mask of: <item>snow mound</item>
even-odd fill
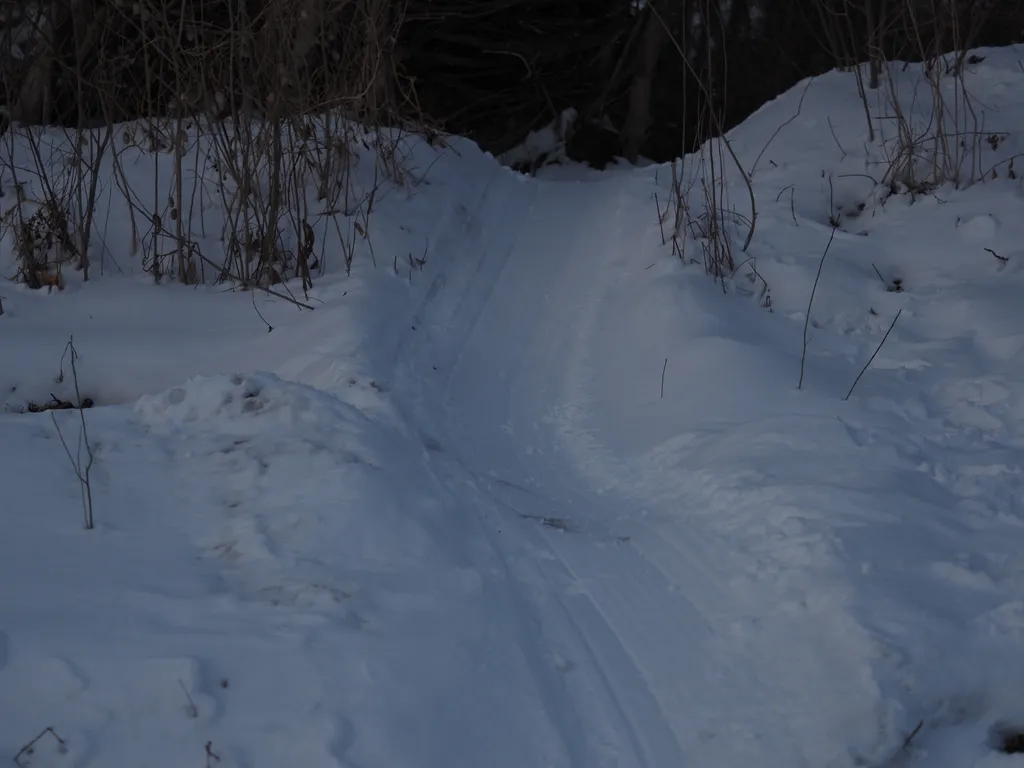
[[[313,433],[351,430],[353,423],[366,418],[357,410],[333,396],[304,385],[286,382],[270,372],[228,376],[194,377],[184,384],[155,395],[142,396],[135,404],[135,411],[141,423],[151,429],[166,430],[187,429],[214,432],[263,432],[269,427]]]

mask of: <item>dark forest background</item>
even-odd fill
[[[1024,37],[1024,4],[1016,0],[305,0],[59,0],[36,2],[13,0],[0,5],[2,95],[9,117],[24,124],[97,125],[145,116],[201,113],[217,117],[245,112],[272,117],[330,108],[378,124],[402,122],[468,136],[496,154],[520,143],[528,131],[552,122],[569,107],[578,113],[567,145],[571,156],[600,165],[615,155],[667,160],[718,130],[731,126],[804,77],[859,62],[927,59],[940,51],[1014,43]]]

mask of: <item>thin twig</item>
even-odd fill
[[[925,721],[921,720],[913,730],[907,737],[904,742],[902,746],[901,751],[906,751],[910,745],[913,740],[921,730]]]
[[[828,177],[829,189],[829,221],[832,223],[834,228],[838,226],[840,218],[836,213],[834,201],[834,188],[831,173]]]
[[[897,313],[888,329],[875,351],[857,376],[845,398],[844,401],[849,400],[858,382],[870,366],[893,329],[902,312],[901,308]]]
[[[802,388],[804,378],[807,350],[809,341],[808,336],[808,332],[814,296],[820,279],[824,262],[833,241],[837,227],[833,226],[829,240],[820,260],[816,276],[809,299],[808,307],[805,318],[805,322],[803,332],[803,347],[801,360],[800,375],[798,385],[798,390]]]
[[[665,377],[667,369],[668,358],[666,357],[663,365],[663,369],[661,379],[661,399],[665,398],[664,397]]]
[[[868,174],[864,173],[846,173],[842,174],[839,174],[835,177],[839,179],[852,178],[864,178],[872,181],[876,185],[874,186],[879,186],[879,182],[875,178]]]
[[[667,242],[664,229],[664,218],[660,208],[660,204],[657,193],[654,193],[654,198],[658,215],[659,228],[661,233],[662,245],[666,245]],[[667,216],[668,208],[668,204],[667,204],[665,212]],[[2,314],[2,307],[0,307],[0,314]]]
[[[221,760],[220,756],[213,752],[213,745],[211,740],[205,743],[206,764],[206,768],[212,768],[214,763],[219,763]]]
[[[54,738],[58,743],[58,750],[63,753],[67,751],[66,743],[55,731],[53,727],[47,727],[40,732],[37,736],[19,750],[17,754],[13,757],[13,762],[20,768],[26,768],[27,764],[22,763],[21,759],[24,755],[33,753],[35,745],[48,734]]]
[[[78,354],[71,337],[65,349],[64,357],[69,355],[77,408],[79,412],[81,428],[77,455],[73,454],[64,437],[54,412],[50,414],[59,437],[79,482],[85,521],[85,528],[91,531],[94,527],[93,504],[91,489],[91,470],[95,458],[88,435],[84,409],[85,404],[81,396],[78,379],[76,362]],[[63,356],[58,380],[63,381]],[[83,464],[82,454],[83,447],[87,458]]]
[[[186,697],[189,705],[188,713],[190,718],[197,718],[199,713],[198,708],[186,687],[183,681],[179,678],[178,682]]]
[[[790,203],[791,215],[795,225],[800,227],[795,214],[795,184],[790,184],[780,190],[776,198],[776,203],[780,202],[781,197],[786,191],[790,191]]]
[[[840,150],[844,159],[847,155],[847,153],[842,146],[837,137],[832,123],[830,117],[827,117],[828,124],[833,138],[837,146]]]
[[[798,104],[796,113],[777,128],[764,146],[754,162],[749,175],[752,177],[761,158],[775,139],[783,129],[796,120],[800,115],[802,111],[802,107],[809,88],[816,78],[816,76],[811,76],[808,80],[801,94]]]
[[[255,299],[255,292],[251,290],[250,294],[253,308],[257,315],[263,323],[267,326],[268,332],[269,334],[275,329],[266,319],[260,311],[256,304]]]
[[[300,301],[295,298],[256,283],[246,281],[229,271],[222,265],[218,265],[213,261],[201,253],[200,256],[201,260],[216,269],[221,269],[224,275],[233,279],[249,288],[259,290],[269,295],[286,301],[295,305],[300,308],[312,311],[316,307]]]
[[[889,289],[889,284],[885,280],[873,262],[872,267],[878,277],[887,290]]]
[[[789,190],[795,187],[794,183],[782,188],[777,195],[776,199],[776,203],[780,202],[781,197],[785,191]]]

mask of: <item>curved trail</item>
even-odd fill
[[[397,352],[396,394],[430,446],[435,474],[476,507],[490,538],[520,582],[531,585],[523,602],[545,634],[542,644],[565,679],[553,702],[569,752],[578,766],[737,766],[749,761],[798,767],[808,762],[788,714],[793,702],[778,700],[779,684],[797,690],[801,676],[829,666],[828,647],[789,630],[790,662],[782,673],[765,674],[744,630],[772,608],[729,590],[737,558],[696,519],[685,519],[685,537],[667,537],[646,523],[650,500],[597,491],[567,448],[573,437],[599,449],[616,436],[603,434],[600,414],[615,408],[617,403],[595,402],[590,386],[617,357],[601,333],[607,293],[632,257],[654,243],[636,243],[635,223],[652,216],[653,173],[640,173],[593,183],[518,182],[499,172],[474,215],[482,229],[461,240],[418,313],[416,338]],[[586,746],[571,745],[582,736]]]

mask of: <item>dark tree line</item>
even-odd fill
[[[568,145],[575,157],[601,162],[616,154],[668,159],[722,127],[729,127],[801,78],[858,62],[872,62],[869,89],[883,60],[921,60],[946,50],[1017,42],[1024,33],[1024,4],[1016,0],[336,0],[8,0],[0,5],[2,99],[11,118],[21,122],[84,125],[181,112],[223,116],[243,112],[275,116],[331,108],[373,122],[423,122],[476,139],[487,149],[500,152],[520,142],[528,131],[553,121],[568,107],[579,113]]]

